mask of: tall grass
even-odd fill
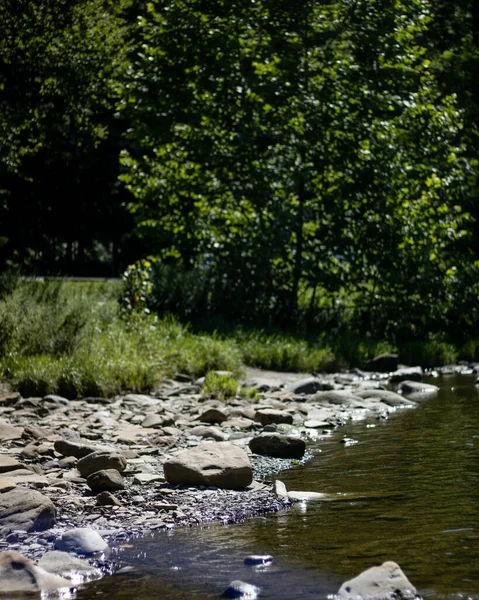
[[[112,396],[126,391],[149,392],[155,389],[164,377],[183,373],[195,378],[216,370],[228,370],[238,377],[244,365],[276,370],[310,372],[325,372],[352,366],[362,366],[377,354],[397,349],[384,341],[376,341],[351,334],[345,325],[339,333],[310,336],[306,339],[282,332],[259,330],[231,330],[222,335],[195,332],[172,317],[161,317],[135,313],[127,319],[120,317],[119,304],[121,283],[37,282],[16,281],[0,288],[0,377],[25,396],[43,395],[55,392],[70,398],[90,396]],[[425,366],[436,366],[453,362],[457,359],[479,360],[479,341],[471,340],[459,350],[439,336],[430,336],[427,340],[399,347],[400,361]]]

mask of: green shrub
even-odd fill
[[[224,401],[237,395],[239,386],[238,380],[229,374],[222,374],[211,371],[206,374],[203,386],[202,387],[202,395],[206,397],[213,397],[218,399]]]

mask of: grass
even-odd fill
[[[203,393],[215,393],[226,398],[239,393],[254,400],[257,392],[238,388],[238,378],[244,365],[287,371],[318,372],[333,371],[345,367],[362,366],[374,356],[383,352],[399,350],[401,362],[429,367],[452,363],[461,358],[471,361],[479,360],[479,341],[470,340],[459,349],[439,336],[429,336],[428,340],[406,344],[398,349],[383,341],[377,341],[351,334],[347,328],[328,337],[326,333],[306,339],[278,331],[238,330],[221,335],[195,332],[171,317],[160,318],[153,315],[133,315],[127,320],[120,318],[119,302],[122,283],[37,282],[18,282],[0,290],[0,377],[25,397],[57,393],[70,398],[90,396],[112,396],[126,391],[147,392],[154,390],[164,378],[183,373],[195,378],[207,374],[207,383]],[[231,381],[216,380],[210,373],[219,370],[232,371]]]

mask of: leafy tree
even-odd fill
[[[368,327],[384,333],[388,321],[395,331],[414,335],[437,322],[438,314],[454,305],[461,244],[467,233],[467,216],[460,207],[466,190],[467,163],[463,160],[462,123],[454,96],[440,95],[421,39],[426,33],[431,19],[427,4],[419,0],[347,0],[331,5],[304,0],[292,6],[285,2],[216,2],[167,0],[149,4],[140,22],[141,49],[134,60],[122,92],[121,114],[132,123],[130,149],[122,152],[123,180],[134,196],[128,208],[135,216],[139,231],[150,238],[160,256],[180,260],[184,266],[206,269],[211,279],[209,309],[244,319],[298,321],[307,291],[313,310],[316,290],[327,290],[333,297],[343,290],[356,293],[364,306]]]
[[[0,53],[2,64],[0,79],[0,211],[3,231],[9,235],[9,243],[2,249],[11,256],[15,252],[19,262],[55,272],[70,272],[89,260],[99,258],[98,252],[111,253],[111,244],[119,244],[129,221],[120,206],[124,193],[117,182],[118,166],[117,160],[123,124],[114,119],[115,101],[114,83],[125,67],[130,40],[128,17],[132,6],[131,0],[43,0],[39,2],[28,0],[6,0],[0,4]]]

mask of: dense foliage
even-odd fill
[[[156,0],[145,4],[132,0],[5,0],[0,7],[0,169],[0,251],[5,259],[44,273],[115,274],[146,253],[154,258],[128,269],[122,311],[173,312],[192,322],[212,316],[236,322],[340,331],[341,326],[396,342],[441,333],[468,337],[478,324],[479,202],[477,196],[477,82],[479,17],[473,0],[427,2],[420,0],[340,0],[333,2],[266,0]]]

